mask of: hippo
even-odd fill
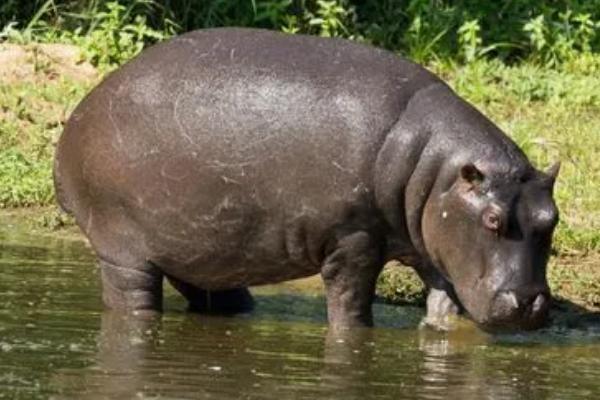
[[[60,206],[73,216],[97,255],[101,272],[103,302],[107,308],[150,314],[161,311],[163,278],[167,278],[187,300],[191,309],[199,312],[236,313],[251,310],[253,302],[248,287],[320,274],[324,283],[329,327],[341,329],[373,325],[372,307],[377,279],[386,261],[395,260],[413,268],[428,288],[426,322],[444,321],[456,314],[464,314],[485,330],[534,329],[545,324],[551,299],[545,271],[558,212],[552,195],[559,164],[544,172],[535,169],[519,147],[489,120],[431,72],[388,51],[342,39],[295,35],[257,29],[221,28],[190,32],[153,46],[111,74],[74,109],[57,144],[54,168],[55,191]]]

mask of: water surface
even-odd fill
[[[0,219],[0,398],[15,399],[401,399],[597,399],[600,386],[600,325],[592,318],[586,323],[556,324],[552,327],[532,334],[489,336],[469,327],[447,335],[417,328],[423,309],[377,305],[375,310],[378,327],[339,334],[329,332],[325,323],[324,299],[320,295],[301,293],[286,285],[256,289],[257,309],[250,315],[225,318],[185,313],[185,303],[172,291],[167,291],[165,312],[157,319],[142,319],[102,310],[99,277],[92,253],[81,241],[31,235],[23,232],[14,223]]]

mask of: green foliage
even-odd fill
[[[531,47],[536,50],[532,55],[533,58],[549,65],[553,65],[558,64],[573,57],[582,52],[591,52],[594,44],[594,50],[598,50],[594,43],[596,37],[597,31],[600,27],[600,21],[592,19],[592,15],[588,13],[581,13],[575,14],[570,10],[557,13],[559,19],[552,21],[547,21],[545,15],[541,14],[536,17],[531,19],[524,25],[523,30],[528,34]]]
[[[458,40],[461,52],[465,62],[469,63],[477,59],[481,52],[482,38],[481,40],[480,34],[481,28],[477,19],[473,19],[465,22],[460,26],[457,32],[458,34]]]
[[[395,263],[390,263],[384,270],[378,279],[376,293],[388,302],[398,304],[408,304],[420,306],[425,305],[426,295],[426,289],[422,282],[412,268],[408,268]]]
[[[55,73],[47,67],[45,60],[41,56],[39,61],[33,64],[40,68],[33,74],[41,79],[0,82],[0,208],[26,206],[35,206],[51,204],[54,198],[51,168],[55,142],[62,131],[63,122],[70,111],[89,89],[89,85],[65,79],[49,79]],[[32,50],[31,55],[37,54]]]
[[[357,16],[357,28],[363,37],[380,46],[400,51],[421,62],[425,62],[437,59],[461,59],[468,62],[483,56],[490,56],[511,62],[526,59],[545,64],[556,64],[583,52],[597,52],[600,48],[599,38],[597,34],[600,18],[600,0],[560,2],[545,0],[515,0],[508,2],[486,2],[478,0],[449,1],[411,0],[384,0],[376,1],[354,2]]]
[[[96,65],[116,66],[121,64],[138,54],[147,43],[151,43],[165,39],[168,34],[153,29],[149,27],[145,16],[141,14],[134,15],[132,11],[136,5],[146,5],[151,3],[141,2],[126,7],[116,2],[108,2],[105,8],[94,15],[87,32],[84,33],[82,28],[77,28],[73,32],[64,31],[55,36],[55,31],[49,30],[46,34],[50,41],[77,44],[81,49],[85,58]]]
[[[308,20],[308,25],[316,28],[317,32],[320,36],[328,37],[343,36],[350,37],[350,32],[345,24],[352,12],[343,1],[332,0],[334,1],[317,0],[316,17],[309,12],[307,12]]]
[[[0,37],[4,36],[13,42],[22,43],[27,43],[33,40],[43,42],[67,43],[76,45],[80,48],[85,59],[100,67],[110,69],[122,64],[136,55],[147,45],[164,39],[174,33],[173,26],[166,21],[163,31],[155,30],[149,26],[145,12],[150,12],[155,4],[149,0],[137,0],[126,6],[117,1],[104,2],[95,4],[91,11],[86,13],[63,13],[54,0],[48,0],[42,6],[24,30],[17,30],[14,24],[7,25]],[[47,17],[52,14],[56,14],[54,18],[67,18],[69,22],[63,22],[65,29],[59,29],[50,22],[52,18]]]
[[[23,154],[13,149],[0,152],[0,196],[0,207],[15,206],[15,205],[24,206],[48,204],[53,200],[53,188],[51,184],[51,167],[48,159],[41,160],[35,158],[29,159]]]
[[[509,62],[526,59],[545,65],[557,65],[576,58],[579,54],[598,52],[600,48],[600,0],[576,0],[565,2],[550,0],[513,0],[509,2],[489,2],[478,0],[210,0],[203,1],[187,0],[33,0],[23,6],[16,0],[7,0],[0,8],[0,27],[4,27],[4,36],[24,40],[68,40],[83,47],[88,58],[98,63],[118,64],[140,51],[142,47],[177,33],[199,28],[226,26],[249,26],[325,36],[339,36],[363,40],[407,55],[421,63],[441,59],[460,60],[467,63],[483,57],[494,57]]]

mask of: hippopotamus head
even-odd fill
[[[446,187],[426,203],[422,223],[424,244],[434,266],[451,284],[458,299],[471,318],[485,329],[534,329],[545,323],[550,303],[550,293],[546,278],[546,265],[550,250],[552,234],[558,220],[558,211],[552,198],[554,182],[558,172],[558,164],[545,173],[536,170],[527,163],[516,169],[499,171],[496,166],[482,162],[462,162],[450,169]]]

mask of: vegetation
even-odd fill
[[[0,50],[0,208],[52,204],[54,195],[51,174],[51,169],[55,143],[62,130],[62,126],[71,110],[90,88],[90,84],[95,80],[95,72],[84,74],[77,70],[61,70],[61,64],[57,63],[58,52],[42,46],[32,46],[26,51],[18,47],[5,45]],[[74,65],[74,60],[66,60]]]
[[[217,26],[249,26],[283,30],[287,32],[349,37],[401,52],[420,62],[427,62],[433,59],[459,59],[470,61],[483,56],[489,56],[506,61],[529,59],[554,65],[573,57],[574,52],[597,52],[600,48],[600,38],[597,34],[600,18],[600,0],[573,0],[569,1],[541,0],[516,0],[501,2],[489,2],[478,0],[257,0],[166,0],[162,1],[142,0],[6,0],[0,7],[0,26],[7,26],[29,38],[52,40],[70,39],[81,44],[80,38],[102,31],[107,35],[94,37],[102,42],[111,42],[112,46],[99,46],[98,50],[109,51],[136,48],[139,42],[151,42],[178,32]],[[88,40],[89,47],[96,46]]]
[[[449,82],[461,95],[473,103],[515,139],[537,167],[545,168],[557,159],[563,163],[556,189],[561,218],[556,237],[554,259],[550,268],[551,282],[558,293],[588,305],[600,305],[600,288],[595,283],[593,266],[600,258],[600,72],[600,0],[574,0],[567,2],[548,0],[514,0],[507,2],[487,2],[479,0],[268,0],[168,0],[157,2],[150,0],[5,0],[0,6],[0,47],[0,57],[7,44],[17,44],[26,49],[28,74],[24,78],[18,74],[2,74],[3,64],[0,59],[0,207],[52,205],[51,161],[55,143],[66,117],[81,98],[102,76],[139,53],[146,46],[190,29],[220,26],[249,26],[325,36],[340,36],[384,47],[422,63]],[[57,70],[56,62],[39,43],[58,43],[74,45],[81,52],[74,64],[90,63],[99,73],[83,77]],[[403,273],[386,274],[379,286],[386,297],[415,300],[420,290],[417,284],[409,282]]]

